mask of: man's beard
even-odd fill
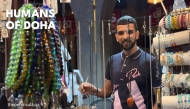
[[[123,40],[120,44],[124,50],[128,51],[131,50],[134,46],[136,42],[136,38],[134,41],[131,41],[130,39],[127,39]]]

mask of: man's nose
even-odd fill
[[[128,32],[124,32],[123,39],[125,39],[130,38],[130,34],[129,36]]]

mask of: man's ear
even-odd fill
[[[136,40],[139,39],[139,35],[140,33],[137,29],[136,34]]]
[[[118,41],[117,34],[115,32],[115,36],[117,43]]]

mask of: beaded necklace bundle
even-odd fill
[[[6,74],[5,83],[7,87],[13,90],[15,94],[15,98],[19,96],[16,95],[22,95],[26,103],[36,103],[40,104],[46,101],[45,105],[51,98],[52,94],[58,94],[62,87],[61,84],[61,75],[63,72],[61,53],[60,37],[58,32],[58,28],[55,17],[18,17],[15,21],[19,21],[21,26],[14,30],[12,41],[10,56],[10,61],[8,65],[8,69]],[[33,21],[41,22],[39,21],[51,23],[49,21],[53,21],[55,28],[47,29],[43,28],[34,29],[30,28],[28,29],[24,29],[24,21],[35,22]],[[49,15],[51,8],[47,6],[36,8],[31,4],[25,4],[18,10],[30,10],[31,15],[36,9],[38,12],[43,11],[48,11]]]

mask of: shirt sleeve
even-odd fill
[[[106,68],[105,79],[107,80],[111,80],[111,75],[110,73],[111,69],[110,71],[111,67],[111,58],[109,58],[107,64]]]
[[[159,61],[158,60],[157,62],[155,57],[152,62],[152,87],[155,88],[159,88],[161,86],[161,82],[162,70],[161,66]]]

